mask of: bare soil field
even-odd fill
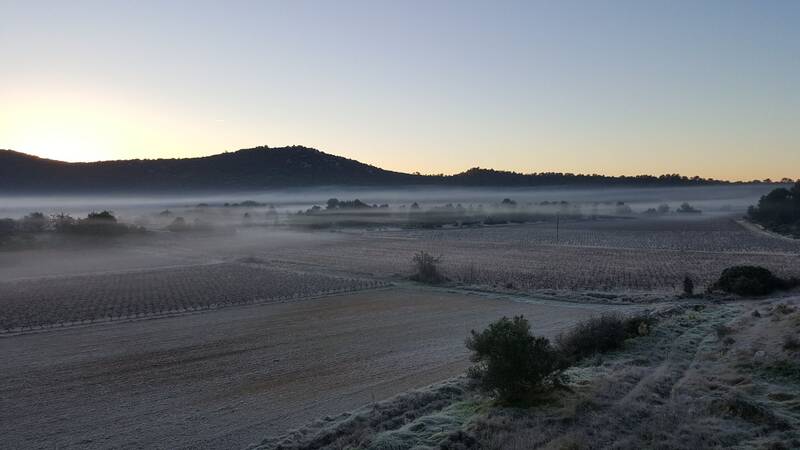
[[[645,448],[800,449],[800,305],[800,297],[714,305],[697,305],[676,309],[659,320],[648,335],[627,341],[624,349],[585,360],[567,371],[569,389],[554,391],[529,408],[499,407],[458,377],[326,420],[319,420],[283,436],[263,439],[258,449],[312,449],[329,448],[489,450]]]
[[[563,303],[514,301],[420,288],[390,288],[305,300],[229,308],[209,313],[188,314],[177,317],[64,329],[0,339],[0,433],[7,448],[130,447],[165,448],[205,447],[228,448],[243,447],[330,413],[334,414],[459,374],[468,363],[463,341],[470,329],[481,327],[503,315],[526,314],[538,333],[551,335],[578,320],[619,307]]]

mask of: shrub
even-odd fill
[[[17,228],[16,222],[12,219],[8,218],[3,218],[5,219],[0,219],[0,240],[1,242],[4,238],[12,236],[15,232]]]
[[[69,214],[61,213],[51,216],[51,220],[54,228],[56,232],[69,232],[74,225],[78,222],[72,217]]]
[[[777,188],[766,195],[761,197],[757,206],[751,206],[748,210],[748,216],[751,220],[760,224],[772,230],[797,236],[800,236],[800,180],[792,188]]]
[[[783,348],[785,350],[792,351],[796,351],[800,350],[800,339],[796,336],[791,334],[784,337]]]
[[[145,230],[140,227],[131,226],[118,222],[116,217],[109,211],[104,211],[100,212],[90,212],[86,218],[77,220],[66,214],[59,214],[51,218],[53,228],[56,232],[90,236],[118,236],[134,232],[144,232]]]
[[[632,320],[628,322],[622,316],[615,314],[606,314],[598,317],[594,317],[578,323],[575,327],[568,331],[560,334],[557,338],[557,343],[560,351],[569,361],[574,362],[597,353],[602,353],[620,348],[627,337],[631,337],[638,334],[639,323]]]
[[[92,212],[88,214],[87,218],[79,220],[69,225],[63,230],[71,233],[94,236],[112,236],[124,234],[133,230],[123,224],[119,223],[111,211],[103,211],[101,212]]]
[[[547,338],[532,335],[528,321],[522,315],[511,319],[504,317],[494,322],[481,332],[472,331],[466,343],[468,349],[472,350],[471,361],[477,364],[469,369],[468,374],[485,391],[503,403],[515,403],[530,400],[536,395],[556,385],[560,385],[563,380],[563,371],[567,366],[564,360]]]
[[[729,326],[723,324],[719,324],[714,327],[714,329],[716,334],[719,339],[721,339],[733,333],[734,329]]]
[[[424,251],[420,251],[413,256],[412,261],[414,272],[410,278],[415,281],[426,283],[439,283],[447,280],[445,278],[440,271],[438,266],[441,261],[441,256],[436,257]]]
[[[684,295],[690,297],[694,295],[694,283],[691,277],[687,275],[686,275],[683,281],[683,289]]]
[[[702,212],[701,211],[695,208],[688,203],[684,202],[680,206],[676,211],[677,213],[686,214],[699,214]]]
[[[477,364],[469,369],[468,374],[472,379],[476,380],[481,388],[502,403],[510,404],[533,399],[535,395],[561,383],[566,363],[557,350],[552,346],[547,338],[532,336],[529,323],[522,315],[511,319],[504,317],[493,323],[481,332],[472,331],[466,342],[467,348],[472,351],[471,360]]]
[[[772,274],[768,269],[757,266],[735,266],[724,269],[719,279],[712,288],[743,296],[753,296],[766,295],[771,293],[778,289],[783,289],[788,287],[788,283]]]
[[[48,225],[48,219],[43,213],[39,212],[32,212],[23,218],[20,222],[20,227],[23,231],[33,233],[44,232]]]
[[[184,232],[190,230],[190,226],[188,225],[183,217],[177,217],[167,226],[167,230],[174,232]]]
[[[117,219],[112,212],[104,210],[100,212],[90,212],[87,217],[86,221],[91,221],[97,223],[117,223]]]
[[[557,338],[558,349],[566,360],[573,363],[583,358],[596,354],[615,350],[622,347],[626,339],[647,335],[654,320],[648,317],[640,315],[625,317],[618,314],[605,314],[598,317],[594,317],[578,323],[571,330],[561,333]]]

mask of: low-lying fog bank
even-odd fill
[[[776,186],[767,184],[745,185],[683,187],[671,188],[551,188],[507,188],[497,189],[475,188],[446,188],[410,187],[401,189],[347,188],[333,186],[328,188],[274,190],[270,191],[175,195],[120,195],[108,196],[100,194],[83,196],[39,195],[32,196],[0,194],[0,217],[20,218],[33,211],[70,214],[74,216],[84,216],[92,211],[111,210],[121,217],[132,217],[154,211],[195,207],[203,204],[220,206],[249,200],[260,204],[273,205],[280,211],[296,211],[317,205],[324,207],[327,200],[333,198],[344,200],[358,199],[369,205],[387,204],[394,207],[416,203],[422,206],[443,205],[449,203],[468,205],[500,203],[506,197],[520,204],[566,201],[572,203],[623,202],[635,209],[645,210],[666,203],[676,207],[685,201],[705,211],[726,210],[743,211]]]

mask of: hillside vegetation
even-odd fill
[[[757,205],[749,208],[748,213],[748,217],[753,221],[761,225],[770,230],[800,238],[800,180],[792,188],[779,188],[775,189],[766,195],[762,196]]]
[[[674,174],[658,176],[643,175],[614,177],[594,174],[588,175],[565,173],[536,173],[528,174],[479,168],[474,168],[456,175],[424,175],[395,172],[301,146],[279,148],[259,147],[204,157],[180,159],[134,160],[70,163],[45,159],[9,150],[0,150],[0,189],[16,192],[84,191],[101,188],[112,191],[201,190],[223,190],[340,185],[345,186],[387,186],[410,185],[452,186],[546,186],[569,185],[640,186],[679,186],[723,184],[723,181]]]

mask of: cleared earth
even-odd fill
[[[618,307],[550,302],[517,301],[420,288],[390,288],[306,300],[229,308],[209,313],[184,314],[178,317],[69,328],[0,339],[0,433],[7,448],[124,446],[174,448],[194,446],[243,447],[328,414],[335,414],[414,388],[426,385],[460,373],[468,363],[463,341],[470,329],[481,327],[503,315],[526,314],[538,333],[550,335],[582,318]]]

